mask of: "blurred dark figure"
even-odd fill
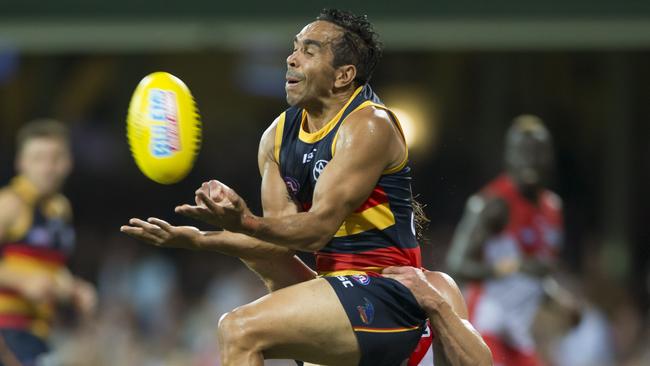
[[[562,238],[563,225],[561,200],[557,195],[545,188],[554,162],[552,138],[540,118],[530,115],[523,115],[515,118],[506,136],[505,161],[506,171],[490,183],[478,193],[469,198],[464,215],[456,230],[447,260],[448,269],[456,277],[470,282],[466,295],[470,312],[470,319],[492,350],[495,365],[529,366],[541,364],[531,332],[531,326],[544,294],[542,279],[552,271]]]
[[[72,167],[72,162],[66,129],[60,122],[49,120],[39,120],[27,124],[18,132],[16,164],[17,175],[8,186],[0,190],[0,241],[2,252],[0,262],[0,364],[11,365],[34,365],[39,356],[47,352],[47,339],[54,317],[56,304],[72,304],[84,315],[91,314],[96,302],[93,287],[84,281],[71,275],[66,266],[66,260],[73,250],[75,236],[71,224],[72,214],[69,202],[59,192]]]

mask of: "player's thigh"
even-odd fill
[[[267,295],[254,302],[237,309],[231,314],[238,318],[245,318],[252,330],[251,337],[260,341],[265,358],[293,358],[325,365],[356,365],[360,357],[360,353],[356,338],[346,314],[336,294],[327,281],[319,278],[282,289]]]

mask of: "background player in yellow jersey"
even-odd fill
[[[287,59],[287,100],[292,107],[275,121],[263,136],[259,152],[264,217],[254,216],[233,190],[218,182],[197,191],[197,206],[182,205],[177,211],[231,231],[207,236],[211,240],[254,251],[272,253],[285,259],[267,261],[269,267],[287,265],[287,280],[295,283],[301,275],[304,281],[274,292],[225,316],[218,326],[223,365],[263,365],[263,358],[290,358],[331,365],[377,365],[396,366],[406,360],[417,344],[426,317],[442,316],[447,340],[454,339],[453,333],[475,340],[480,339],[453,311],[443,314],[442,307],[421,305],[408,288],[373,271],[393,265],[419,265],[419,250],[410,229],[412,214],[406,144],[394,115],[382,105],[367,84],[378,57],[374,31],[365,18],[330,10],[305,27],[294,39],[294,51]],[[314,279],[313,273],[293,262],[293,250],[316,251],[325,259],[319,266],[333,271],[348,270],[332,277]],[[171,227],[159,220],[151,220],[151,224],[133,220],[130,226],[121,229],[153,241]],[[454,356],[476,358],[474,364],[489,363],[489,352],[479,340]],[[402,328],[371,328],[385,322]],[[195,229],[183,228],[190,235],[198,235]],[[306,165],[300,169],[298,156]],[[283,165],[292,160],[292,166]]]
[[[74,232],[70,224],[72,216],[69,202],[59,192],[72,167],[67,131],[61,123],[53,120],[38,120],[26,124],[18,133],[15,165],[18,175],[12,179],[9,185],[0,190],[0,241],[2,253],[0,260],[0,335],[5,346],[11,352],[4,352],[0,363],[10,364],[16,361],[23,365],[33,365],[39,356],[48,350],[46,341],[53,318],[55,304],[59,302],[70,302],[85,315],[90,314],[95,307],[95,295],[93,287],[84,281],[71,275],[64,263],[74,247]]]

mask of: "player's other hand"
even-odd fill
[[[438,304],[446,301],[439,291],[429,283],[424,272],[420,269],[412,267],[387,267],[382,272],[382,276],[393,279],[401,283],[411,291],[420,306],[424,309],[434,307]]]
[[[245,219],[252,215],[245,202],[235,191],[219,181],[212,180],[204,183],[195,193],[195,199],[196,205],[190,205],[186,204],[176,207],[175,212],[209,224],[218,227],[235,232],[246,232]]]
[[[146,221],[135,218],[133,218],[129,221],[129,225],[125,225],[120,228],[120,231],[134,238],[156,246],[190,249],[195,249],[201,246],[199,242],[203,234],[197,228],[189,226],[174,226],[163,220],[155,218],[150,218]]]
[[[75,278],[74,283],[74,288],[71,299],[78,312],[86,319],[90,319],[93,314],[95,313],[97,305],[97,295],[94,286],[88,282],[79,278]]]

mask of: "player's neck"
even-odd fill
[[[306,128],[308,129],[308,132],[315,132],[323,127],[336,116],[339,111],[344,107],[354,93],[355,88],[350,88],[338,93],[334,93],[327,97],[319,100],[311,105],[305,107],[307,114]]]
[[[536,205],[538,202],[540,193],[542,188],[541,187],[537,187],[522,185],[517,185],[517,188],[521,195],[523,197],[528,201],[531,203]]]

